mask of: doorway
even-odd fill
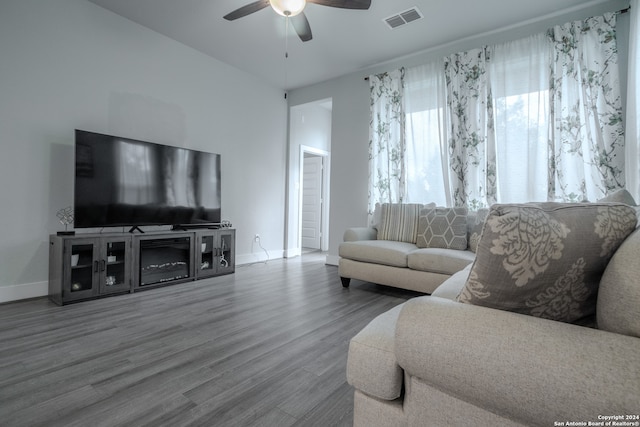
[[[304,154],[303,164],[302,193],[301,236],[301,245],[303,253],[310,251],[321,249],[321,241],[322,229],[321,225],[322,215],[322,202],[323,162],[321,156],[305,153]]]
[[[315,251],[326,251],[328,247],[328,208],[327,204],[328,174],[329,152],[301,145],[300,154],[300,180],[301,184],[299,200],[299,232],[301,253],[303,254]]]
[[[293,257],[305,254],[327,252],[329,245],[329,193],[332,104],[331,98],[290,107],[289,128],[289,146],[287,192],[287,225],[285,257]]]

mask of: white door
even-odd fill
[[[303,186],[301,230],[302,236],[302,248],[320,249],[321,245],[322,195],[323,169],[321,156],[310,156],[304,158],[303,173]]]

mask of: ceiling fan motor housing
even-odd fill
[[[295,16],[301,13],[305,7],[306,3],[306,0],[270,0],[270,4],[274,11],[279,14],[283,16],[288,16],[290,17]]]
[[[361,10],[368,10],[371,4],[371,0],[256,0],[227,14],[223,18],[229,21],[233,21],[264,9],[271,6],[274,11],[280,15],[286,17],[295,17],[291,22],[300,39],[304,42],[308,41],[312,39],[312,32],[308,20],[303,11],[307,2],[323,6],[346,9]]]

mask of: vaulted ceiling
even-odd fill
[[[387,61],[465,38],[522,23],[531,22],[566,11],[606,2],[611,0],[534,0],[373,0],[369,10],[359,11],[334,8],[308,3],[304,9],[313,33],[313,40],[302,43],[291,27],[286,31],[285,18],[277,14],[269,7],[235,21],[225,21],[222,16],[255,0],[88,0],[142,25],[255,76],[279,88],[290,89],[300,87],[326,80]],[[392,30],[384,19],[416,6],[425,17]]]

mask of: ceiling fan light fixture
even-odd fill
[[[274,11],[279,14],[283,16],[293,17],[301,13],[305,7],[306,3],[306,0],[270,0],[270,4]]]

